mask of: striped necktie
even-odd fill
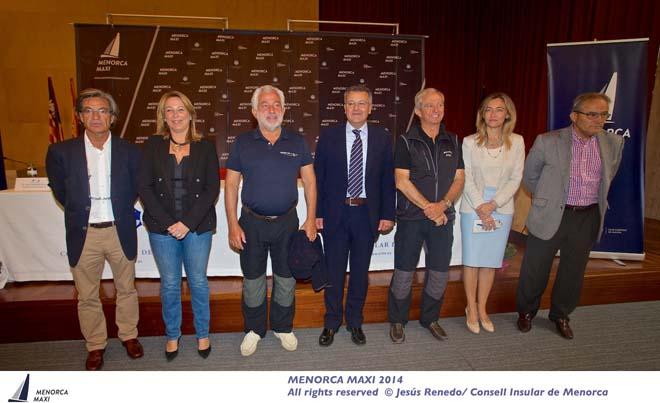
[[[361,130],[357,129],[353,129],[352,131],[356,136],[351,149],[348,180],[348,193],[351,198],[359,198],[362,192],[363,172],[363,160],[362,141],[360,136]]]

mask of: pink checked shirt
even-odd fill
[[[573,127],[572,134],[572,154],[567,205],[586,206],[598,203],[598,197],[601,178],[601,169],[602,165],[600,156],[597,136],[593,136],[587,140],[583,140],[578,137]]]

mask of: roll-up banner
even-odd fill
[[[547,44],[548,79],[548,130],[555,130],[569,125],[573,99],[582,92],[601,92],[609,96],[612,101],[609,111],[611,115],[605,125],[605,130],[622,136],[625,141],[622,161],[617,174],[612,183],[608,197],[609,207],[606,213],[602,238],[594,247],[590,256],[600,258],[639,260],[644,258],[643,242],[644,238],[644,170],[647,112],[647,52],[648,38],[625,40]]]

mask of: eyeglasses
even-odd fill
[[[100,115],[104,116],[110,114],[110,110],[106,108],[94,109],[86,107],[88,108],[82,108],[81,114],[86,115],[92,115],[93,113],[97,113]]]
[[[577,110],[573,112],[584,115],[589,119],[592,120],[600,119],[598,118],[604,119],[608,119],[612,115],[608,112],[587,112],[577,111]]]
[[[369,104],[369,102],[365,101],[359,101],[357,102],[353,101],[349,101],[344,105],[350,109],[357,107],[357,108],[362,109],[366,109]]]

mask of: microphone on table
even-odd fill
[[[27,168],[26,172],[29,177],[35,177],[39,174],[36,168],[34,168],[33,164],[23,161],[14,159],[9,157],[3,156],[3,160],[5,160],[25,165]]]

